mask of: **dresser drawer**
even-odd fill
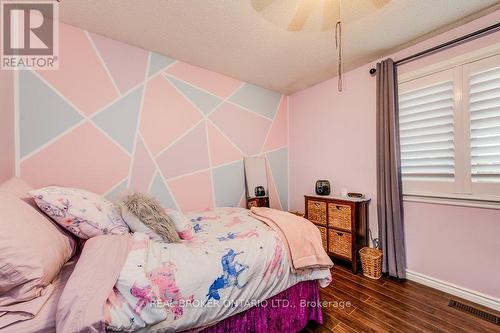
[[[326,226],[327,224],[327,206],[326,202],[310,200],[308,200],[307,205],[308,219],[314,223]]]
[[[337,255],[350,259],[352,258],[352,241],[351,234],[347,232],[343,232],[335,230],[329,229],[329,251]]]
[[[258,207],[258,201],[256,200],[248,200],[247,207],[248,205],[248,209],[250,209],[252,207]]]
[[[317,226],[321,234],[322,241],[323,247],[324,248],[326,252],[328,252],[327,243],[327,231],[326,227]]]
[[[269,207],[269,198],[267,197],[257,197],[255,198],[251,198],[247,199],[247,209],[249,209],[252,207]]]
[[[329,226],[331,227],[348,231],[351,231],[351,206],[347,205],[332,203],[328,203]]]

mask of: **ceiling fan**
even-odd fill
[[[301,31],[311,15],[316,14],[321,15],[321,25],[320,30],[323,31],[331,30],[335,25],[339,17],[339,0],[295,0],[296,6],[295,11],[287,23],[287,31]],[[282,2],[284,6],[290,7],[290,5],[294,1],[286,0],[251,0],[252,7],[258,12],[261,13],[272,4],[278,2]],[[386,5],[391,0],[371,0],[373,6],[378,9]],[[370,2],[370,0],[363,0],[362,2]]]

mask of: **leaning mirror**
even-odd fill
[[[266,167],[266,162],[264,157],[245,157],[244,161],[246,189],[247,205],[247,209],[254,206],[261,207],[269,207],[268,189]]]

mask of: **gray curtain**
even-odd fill
[[[377,204],[380,246],[383,251],[383,272],[398,278],[405,278],[406,263],[405,252],[402,189],[400,166],[400,155],[398,109],[397,78],[396,66],[391,58],[377,64],[377,139]]]

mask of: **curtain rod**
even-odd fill
[[[468,34],[438,45],[425,50],[414,54],[394,62],[394,65],[400,65],[422,57],[429,55],[447,48],[456,44],[459,44],[475,37],[491,33],[495,30],[500,29],[500,22]],[[376,72],[376,68],[372,68],[368,71],[373,76]]]

